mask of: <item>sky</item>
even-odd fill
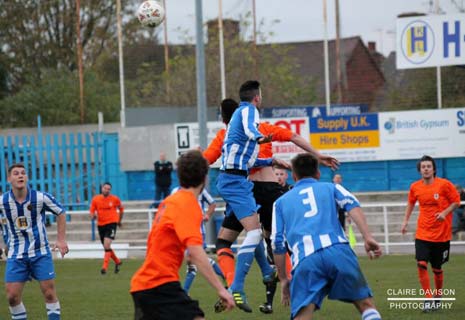
[[[432,13],[435,9],[435,2],[439,1],[441,12],[451,14],[460,12],[459,7],[465,8],[465,0],[339,0],[340,6],[341,37],[361,36],[366,45],[369,41],[375,41],[377,50],[386,56],[395,49],[395,24],[397,15],[401,13],[412,12]],[[268,42],[296,42],[320,40],[324,39],[323,6],[324,0],[256,0],[257,24],[263,23],[262,29],[264,33],[273,32],[273,36],[268,38]],[[168,39],[169,43],[181,43],[186,41],[181,30],[187,31],[193,40],[195,36],[195,6],[196,0],[166,0]],[[252,0],[222,0],[223,6],[223,18],[237,19],[252,11]],[[203,22],[218,18],[219,0],[203,0]],[[329,39],[335,39],[335,0],[327,0],[328,34]],[[250,30],[244,34],[250,37]],[[159,35],[162,39],[163,31]]]

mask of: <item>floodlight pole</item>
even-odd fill
[[[441,109],[442,107],[442,86],[441,71],[441,67],[439,66],[436,67],[437,81],[437,97],[438,109]],[[436,14],[440,14],[440,11],[439,0],[436,0],[435,3],[435,10]]]
[[[83,52],[82,43],[81,39],[80,16],[80,0],[76,0],[76,26],[77,48],[77,55],[79,83],[79,94],[80,116],[80,123],[83,124],[85,120],[85,114],[84,93],[84,85],[83,62],[83,58],[82,60]]]
[[[326,112],[327,116],[330,116],[330,90],[329,67],[328,39],[327,16],[327,1],[323,0],[323,9],[324,31],[324,62],[325,84],[325,88],[326,108]]]
[[[202,0],[196,0],[196,69],[197,91],[197,113],[199,132],[199,146],[204,150],[207,146],[207,128],[206,105],[206,83],[205,60],[204,38],[203,33],[203,23],[202,4]]]
[[[124,71],[123,52],[122,33],[122,29],[121,6],[121,0],[116,0],[117,29],[118,47],[119,69],[120,91],[120,121],[122,129],[126,126],[126,117],[125,110],[126,112],[125,99],[125,94]]]
[[[222,0],[219,0],[219,5],[218,26],[219,47],[220,59],[220,66],[221,88],[221,95],[223,101],[226,97],[225,67],[224,50],[223,28],[222,6]]]

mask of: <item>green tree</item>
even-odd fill
[[[258,75],[254,73],[255,67],[254,49],[251,42],[233,34],[225,34],[225,49],[227,96],[238,99],[238,88],[246,80],[257,78],[262,82],[265,105],[270,106],[276,106],[286,104],[307,104],[316,97],[314,82],[310,77],[303,79],[295,71],[299,66],[295,58],[287,54],[290,48],[285,46],[275,45],[258,46],[257,54],[258,67]],[[197,101],[196,88],[196,66],[195,49],[193,45],[185,44],[172,47],[174,54],[170,60],[170,73],[163,72],[159,75],[151,71],[159,65],[149,64],[141,65],[137,70],[137,75],[130,85],[131,89],[128,99],[128,106],[168,105],[177,106],[195,106]],[[207,104],[211,106],[218,105],[221,99],[221,88],[219,66],[219,54],[217,37],[214,30],[209,36],[209,41],[205,48],[207,88]],[[259,31],[260,42],[266,42],[272,33]],[[245,28],[249,26],[246,16],[243,23]],[[191,40],[187,35],[185,43]]]
[[[67,69],[72,71],[77,69],[76,28],[76,0],[68,0],[40,1],[34,0],[16,1],[0,0],[0,42],[5,54],[9,58],[5,67],[11,78],[11,85],[16,92],[26,80],[39,81],[43,79],[42,71],[50,69]],[[116,27],[116,1],[110,0],[100,1],[82,0],[80,19],[81,41],[83,48],[83,57],[86,68],[94,65],[102,54],[106,52],[117,54]],[[138,2],[134,0],[123,1],[124,30],[128,44],[151,35],[141,29],[134,14]]]
[[[65,69],[61,70],[41,70],[44,79],[40,82],[28,81],[16,95],[0,100],[0,127],[27,127],[36,125],[37,115],[41,115],[43,125],[54,125],[75,124],[80,122],[78,79],[76,73]],[[97,122],[97,114],[100,110],[103,114],[106,122],[119,121],[119,85],[102,81],[95,72],[89,71],[85,75],[85,92],[86,116],[85,123]]]
[[[8,80],[8,74],[5,66],[7,58],[2,52],[0,49],[0,99],[2,99],[7,95],[9,91]]]
[[[395,76],[389,79],[385,96],[386,98],[381,106],[381,111],[413,110],[422,109],[433,109],[437,108],[437,87],[436,68],[424,68],[420,69],[397,70]],[[465,69],[461,66],[441,67],[441,74],[442,100],[444,108],[452,108],[463,107],[465,104]]]

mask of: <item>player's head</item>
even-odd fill
[[[262,97],[261,93],[260,84],[258,81],[254,80],[249,80],[242,84],[239,90],[239,96],[241,101],[249,102],[253,104],[257,107],[260,107],[262,101]]]
[[[424,155],[417,163],[417,168],[418,172],[422,175],[422,178],[427,178],[436,177],[436,172],[437,174],[435,160],[431,157],[427,155]]]
[[[320,179],[319,163],[317,158],[312,155],[308,153],[302,153],[294,157],[291,162],[292,166],[292,171],[294,180],[298,181],[298,180],[311,177],[311,178]]]
[[[101,188],[101,192],[105,197],[109,195],[110,195],[112,187],[111,183],[109,182],[104,182]]]
[[[204,186],[209,167],[207,160],[203,156],[201,152],[197,150],[189,150],[188,152],[184,153],[178,158],[177,163],[177,173],[179,182],[182,188],[188,188],[193,187],[195,188],[201,185]]]
[[[160,155],[160,159],[162,162],[166,161],[166,153],[165,152],[161,152]]]
[[[281,186],[285,186],[287,182],[288,177],[288,173],[287,170],[278,166],[274,166],[273,169],[274,173],[278,180],[278,182]]]
[[[221,116],[223,121],[226,125],[229,124],[229,123],[234,112],[237,108],[238,107],[238,103],[234,100],[229,98],[225,99],[221,102]]]
[[[336,184],[342,184],[342,176],[339,174],[335,174],[333,177],[333,183]]]
[[[13,189],[21,189],[27,187],[27,183],[28,179],[25,167],[23,163],[16,163],[11,165],[8,169],[8,181],[11,185]]]

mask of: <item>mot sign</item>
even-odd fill
[[[396,51],[397,69],[402,69],[432,67],[455,65],[465,65],[465,14],[455,14],[453,15],[445,15],[423,16],[401,18],[397,19],[397,35],[396,40],[397,46]]]

